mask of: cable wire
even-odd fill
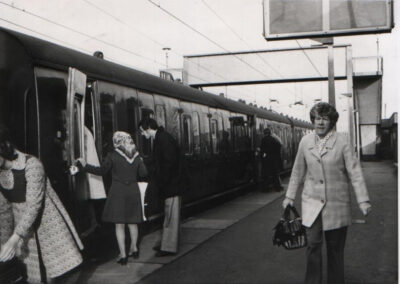
[[[162,66],[165,66],[165,64],[151,58],[142,55],[125,48],[116,45],[87,34],[69,27],[36,14],[26,10],[27,9],[22,9],[1,1],[0,0],[0,4],[4,5],[17,10],[25,13],[38,18],[42,20],[53,24],[81,35],[100,42],[107,45],[120,50],[141,58],[155,63]]]
[[[311,59],[305,51],[298,41],[297,39],[296,42],[301,49],[304,54],[307,58],[308,60],[319,75],[321,78],[322,76],[322,75],[315,65]]]
[[[240,39],[248,48],[252,49],[252,48],[234,29],[221,17],[219,15],[205,0],[202,0],[203,4],[222,22],[223,22],[228,29]],[[281,77],[283,78],[285,77],[271,65],[268,61],[263,58],[260,54],[256,53],[257,56],[267,65],[276,73]]]
[[[232,51],[228,50],[218,43],[210,38],[208,36],[194,28],[190,25],[164,8],[160,5],[156,3],[155,3],[151,0],[146,0],[150,3],[158,8],[162,11],[182,24],[188,28],[201,36],[216,46],[232,55],[240,61],[247,65],[248,66],[255,71],[264,76],[267,78],[269,77],[264,73],[253,66],[235,54],[232,53]]]

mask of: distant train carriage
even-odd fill
[[[254,154],[265,127],[271,127],[283,142],[282,153],[285,171],[292,166],[299,140],[310,129],[310,125],[269,111],[250,106],[191,88],[178,83],[167,81],[151,75],[18,33],[0,29],[0,98],[1,120],[10,127],[17,145],[21,150],[37,156],[41,159],[51,182],[64,203],[81,233],[86,232],[93,224],[85,174],[70,177],[67,169],[79,157],[84,156],[84,127],[93,134],[98,155],[102,159],[112,148],[112,134],[118,130],[129,132],[137,143],[140,153],[151,170],[152,141],[142,138],[137,128],[139,120],[145,117],[152,117],[179,141],[189,177],[189,188],[183,197],[185,207],[255,183],[257,179],[257,164]],[[160,213],[162,208],[157,189],[150,179],[147,212],[151,217]],[[110,183],[110,176],[103,179],[107,189]]]

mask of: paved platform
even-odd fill
[[[305,250],[286,251],[282,248],[272,246],[272,229],[279,219],[282,212],[281,204],[284,192],[272,193],[253,192],[188,219],[182,225],[182,236],[180,252],[177,256],[160,258],[155,257],[152,247],[157,237],[157,232],[144,237],[141,246],[141,258],[134,262],[131,260],[125,268],[115,263],[115,259],[110,259],[98,265],[87,265],[67,277],[62,283],[132,283],[145,284],[162,283],[178,284],[249,283],[260,284],[264,283],[279,284],[302,283],[305,269]],[[397,284],[398,269],[397,198],[397,169],[391,162],[368,162],[362,164],[373,207],[371,215],[365,218],[361,215],[353,198],[353,219],[354,225],[349,228],[345,252],[345,275],[347,284]],[[296,207],[301,208],[297,201]]]
[[[217,234],[221,232],[264,206],[272,202],[282,196],[285,192],[267,192],[253,191],[234,200],[225,203],[215,208],[211,209],[182,221],[179,252],[176,256],[159,257],[155,257],[155,252],[152,248],[159,237],[161,231],[157,231],[143,237],[140,244],[140,258],[135,260],[129,257],[129,262],[126,266],[122,266],[116,263],[117,251],[109,258],[95,263],[86,263],[76,271],[55,282],[58,284],[64,284],[71,283],[82,284],[86,283],[91,284],[135,283],[159,269],[182,257]],[[283,180],[283,185],[287,187],[288,178]],[[117,241],[112,238],[110,242]]]

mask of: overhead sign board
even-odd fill
[[[300,38],[321,37],[371,33],[390,32],[393,27],[393,4],[392,0],[263,0],[264,18],[264,35],[267,40],[291,39]]]

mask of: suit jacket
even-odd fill
[[[163,127],[159,127],[159,129],[157,130],[154,142],[154,155],[155,175],[157,184],[160,190],[160,194],[162,198],[168,198],[174,196],[180,195],[180,153],[178,144],[176,140],[168,133],[164,131]]]
[[[300,143],[286,194],[288,198],[295,199],[296,194],[300,187],[303,187],[302,198],[302,215],[303,225],[310,227],[321,212],[323,226],[323,230],[331,230],[346,226],[351,225],[350,198],[350,184],[352,185],[358,203],[370,201],[359,161],[354,155],[345,135],[337,133],[335,133],[329,138],[321,155],[318,150],[315,133],[311,133],[303,137]]]

